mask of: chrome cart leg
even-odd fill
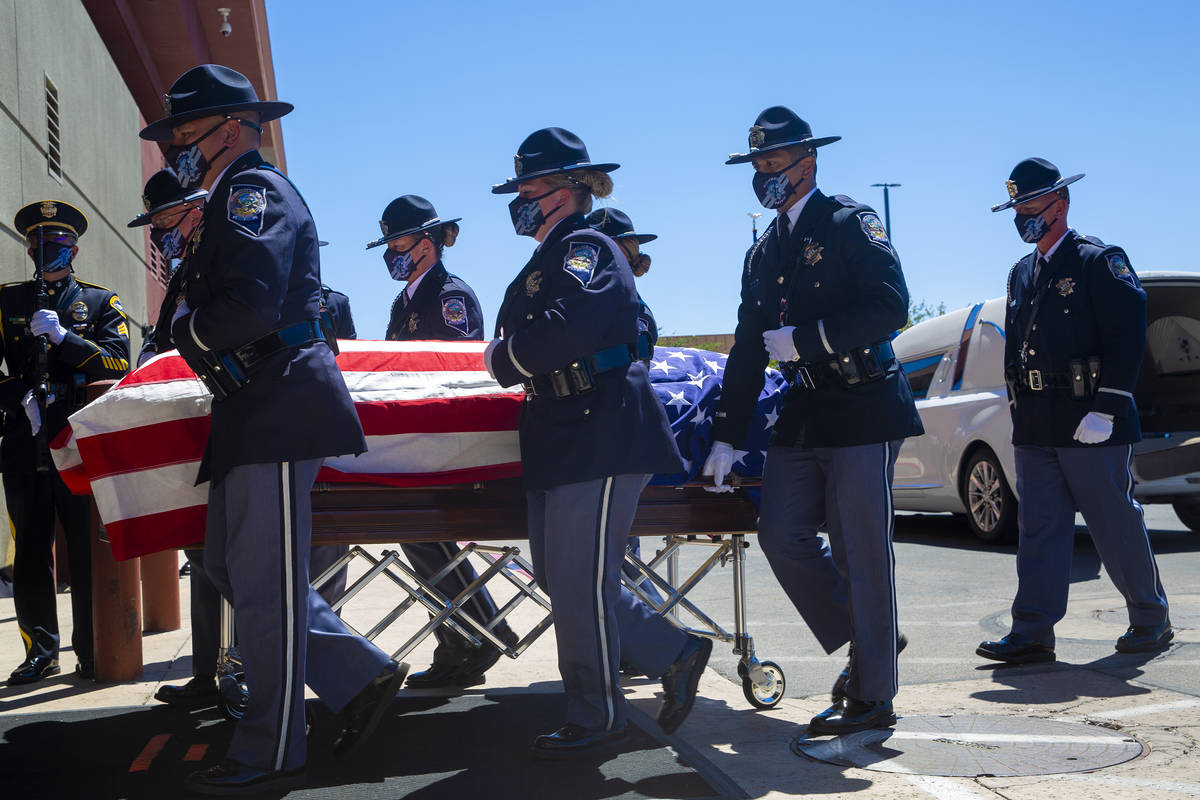
[[[731,534],[733,569],[734,625],[735,645],[732,652],[741,656],[738,666],[738,673],[742,680],[744,697],[755,707],[761,709],[772,708],[782,700],[786,687],[786,680],[782,669],[772,661],[759,662],[755,654],[753,639],[746,629],[746,613],[747,599],[745,573],[746,550],[750,547],[743,534]]]
[[[233,607],[222,596],[219,600],[219,636],[216,675],[218,690],[220,696],[219,707],[225,718],[236,721],[242,717],[246,708],[247,695],[242,664],[236,646],[236,631]]]

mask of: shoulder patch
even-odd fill
[[[115,310],[124,318],[126,317],[123,307],[119,298],[116,294],[110,295],[109,305]]]
[[[857,215],[859,219],[861,228],[869,241],[890,251],[891,247],[885,227],[877,214],[870,212],[862,212]]]
[[[253,236],[257,236],[261,232],[267,205],[265,189],[258,186],[241,184],[232,186],[227,204],[227,214],[229,221],[241,228]]]
[[[580,281],[581,285],[586,287],[590,281],[594,270],[599,260],[600,250],[599,245],[583,242],[569,244],[567,255],[564,261],[564,270]]]
[[[1132,286],[1136,286],[1134,275],[1130,267],[1124,254],[1118,251],[1111,253],[1106,256],[1106,260],[1110,271],[1115,278]]]
[[[469,325],[466,300],[464,295],[449,295],[441,298],[442,317],[446,325],[458,331],[464,336],[468,335]]]

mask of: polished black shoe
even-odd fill
[[[45,655],[35,655],[28,658],[12,671],[8,680],[8,686],[28,684],[37,682],[47,677],[59,674],[61,670],[57,658]]]
[[[490,644],[486,644],[472,652],[458,667],[455,686],[466,687],[482,684],[486,681],[485,672],[494,666],[503,654],[501,650]],[[508,630],[499,637],[509,648],[514,647],[520,639],[513,630]]]
[[[76,663],[74,671],[75,676],[81,680],[95,680],[95,671],[94,662],[86,660],[82,660]]]
[[[669,667],[662,680],[664,694],[657,720],[662,730],[669,734],[678,729],[690,712],[694,703],[699,682],[712,651],[712,639],[690,635],[688,640],[676,661]]]
[[[192,708],[200,708],[216,705],[221,698],[213,675],[195,675],[184,685],[164,685],[159,688],[154,695],[155,699],[169,705]]]
[[[891,701],[866,702],[846,697],[813,718],[809,724],[809,732],[818,735],[841,735],[870,729],[891,727],[897,720]]]
[[[461,687],[474,684],[464,684],[459,681],[459,674],[460,668],[465,662],[461,661],[439,660],[435,659],[429,668],[420,672],[410,674],[407,679],[406,684],[409,688],[418,689],[427,689],[453,687]],[[482,676],[478,682],[483,683]]]
[[[835,681],[831,689],[831,699],[834,704],[840,701],[845,695],[845,687],[848,681],[854,658],[855,649],[852,641],[848,653],[848,659],[847,663]],[[902,653],[908,643],[907,637],[903,632],[897,634],[897,654]]]
[[[192,793],[220,796],[229,796],[258,794],[264,792],[295,788],[303,783],[303,767],[288,771],[272,771],[250,767],[232,759],[226,759],[211,767],[192,773],[184,781],[185,788]]]
[[[409,668],[406,663],[390,661],[381,672],[366,685],[342,710],[342,728],[333,742],[333,754],[341,759],[353,755],[375,730],[403,684]]]
[[[1174,632],[1169,621],[1159,625],[1149,626],[1130,626],[1124,635],[1119,637],[1115,644],[1115,650],[1124,653],[1138,653],[1155,652],[1166,648],[1174,637]]]
[[[1047,645],[1035,641],[1021,634],[1010,633],[1000,640],[982,642],[976,650],[976,654],[983,657],[1012,664],[1020,664],[1044,662],[1052,662],[1056,660],[1054,649]]]
[[[567,724],[553,733],[537,736],[531,749],[534,757],[545,760],[580,758],[608,753],[613,748],[628,740],[625,729],[592,731],[573,724]]]

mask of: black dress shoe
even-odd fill
[[[42,655],[34,655],[29,657],[11,672],[7,685],[13,686],[34,683],[50,676],[59,674],[61,670],[57,657]]]
[[[457,671],[455,686],[468,687],[485,683],[485,672],[494,666],[503,654],[501,650],[489,643],[472,651],[460,665]],[[509,630],[498,637],[510,648],[515,646],[520,639],[513,630]]]
[[[669,734],[678,729],[690,712],[694,703],[699,681],[712,652],[712,639],[689,635],[688,640],[676,661],[671,665],[662,679],[664,696],[657,720],[662,730]]]
[[[95,680],[95,671],[94,662],[86,660],[81,660],[76,664],[74,672],[76,677],[82,680]]]
[[[409,688],[420,689],[426,689],[450,687],[460,687],[473,684],[466,684],[460,683],[458,677],[460,668],[464,662],[460,661],[440,660],[435,659],[431,666],[427,669],[420,672],[410,674],[407,679],[406,684]],[[483,682],[481,676],[479,683]]]
[[[185,788],[192,793],[221,796],[247,795],[293,788],[302,784],[303,767],[288,771],[276,771],[253,768],[232,759],[226,759],[211,767],[192,773],[185,780]]]
[[[812,719],[809,724],[809,732],[820,735],[839,735],[877,728],[886,728],[895,724],[897,719],[894,713],[891,701],[868,702],[846,697]]]
[[[1035,641],[1021,634],[1010,633],[1000,640],[981,642],[976,651],[977,655],[987,658],[1012,664],[1019,664],[1055,661],[1056,657],[1052,647]]]
[[[192,708],[200,708],[216,705],[221,698],[213,675],[195,675],[184,685],[164,685],[159,688],[154,695],[155,699],[168,705]]]
[[[1126,632],[1115,642],[1115,650],[1124,653],[1137,653],[1154,652],[1166,648],[1175,635],[1169,621],[1159,625],[1147,626],[1130,626]]]
[[[333,743],[333,754],[342,759],[353,755],[372,734],[403,684],[409,668],[405,662],[390,661],[379,674],[368,683],[342,710],[342,728]]]
[[[573,724],[567,724],[553,733],[537,736],[531,749],[534,757],[546,760],[580,758],[607,753],[610,749],[628,740],[625,729],[592,731]]]
[[[847,663],[835,681],[831,690],[831,699],[834,704],[840,701],[845,695],[845,687],[848,681],[854,659],[855,649],[852,641],[849,650]],[[905,649],[908,643],[907,636],[903,633],[897,633],[897,656]]]

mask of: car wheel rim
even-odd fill
[[[968,478],[968,501],[971,515],[977,526],[984,532],[992,532],[997,526],[1002,512],[1002,487],[998,471],[989,461],[978,461],[973,468]]]

